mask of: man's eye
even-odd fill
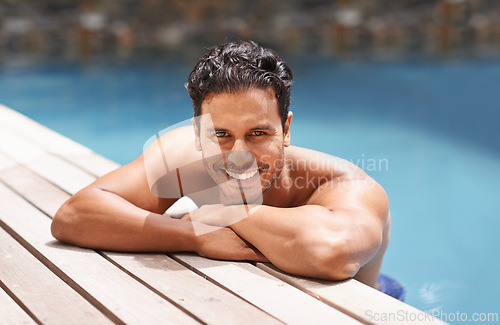
[[[262,131],[253,131],[251,135],[256,136],[261,136],[266,135],[266,133]]]
[[[219,138],[226,137],[227,135],[227,133],[225,132],[217,132],[216,131],[215,136]]]

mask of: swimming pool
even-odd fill
[[[383,272],[400,280],[407,288],[407,302],[423,310],[437,310],[446,313],[499,313],[500,283],[497,277],[500,272],[500,262],[497,251],[500,246],[500,203],[498,199],[500,180],[500,146],[498,133],[500,113],[496,108],[499,99],[500,61],[461,61],[403,60],[396,62],[339,62],[324,60],[291,60],[295,75],[291,106],[294,113],[292,124],[292,144],[309,147],[348,159],[362,167],[386,188],[389,196],[393,221],[390,245],[384,261]],[[5,66],[0,69],[0,102],[12,108],[122,164],[130,161],[141,153],[144,142],[154,133],[191,116],[191,103],[183,87],[193,62],[171,61],[152,61],[111,63],[106,60],[83,63],[32,64],[17,66]]]

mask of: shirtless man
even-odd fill
[[[388,199],[384,190],[357,166],[337,157],[290,145],[292,113],[288,111],[292,78],[289,66],[273,52],[252,42],[222,44],[214,48],[197,63],[186,85],[194,107],[193,127],[178,128],[161,136],[136,160],[102,177],[70,198],[59,210],[52,223],[52,233],[55,238],[75,245],[96,249],[132,252],[167,252],[192,251],[209,259],[269,261],[282,270],[294,274],[322,279],[339,280],[353,277],[370,286],[376,287],[383,256],[389,240],[390,222]],[[201,208],[178,219],[162,215],[182,195],[190,196]],[[164,169],[169,161],[165,177],[150,176]],[[197,195],[204,189],[212,189],[211,195]],[[180,194],[174,194],[173,188],[180,188]]]

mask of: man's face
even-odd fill
[[[197,149],[202,151],[205,168],[212,179],[216,182],[224,197],[226,204],[242,203],[242,193],[245,202],[250,203],[260,199],[264,191],[268,189],[279,175],[283,167],[284,161],[284,147],[290,144],[289,128],[291,119],[290,113],[283,131],[278,109],[278,104],[274,91],[270,88],[264,89],[255,88],[234,93],[207,94],[201,106],[201,113],[211,119],[201,118],[199,130],[195,130]]]

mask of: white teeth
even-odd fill
[[[234,173],[226,170],[227,174],[233,178],[240,180],[245,180],[250,178],[256,175],[258,171],[259,170],[255,170],[255,171],[242,174]]]

